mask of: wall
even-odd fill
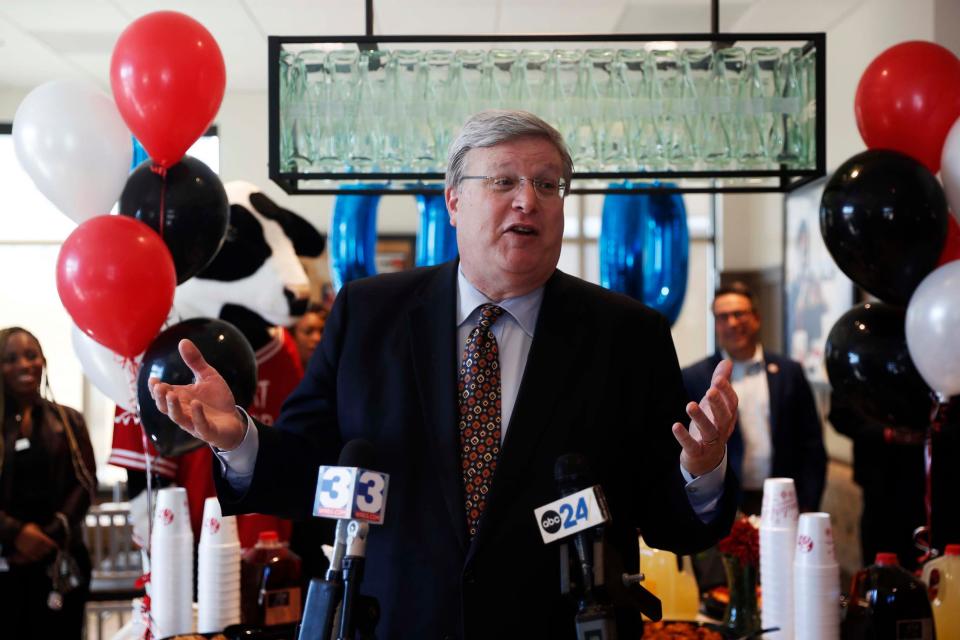
[[[960,3],[955,0],[937,0],[934,4],[934,41],[950,49],[956,53],[960,53],[960,7]]]
[[[0,88],[0,121],[5,122],[12,122],[17,107],[28,92],[26,89],[9,87]]]

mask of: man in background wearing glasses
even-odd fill
[[[619,556],[626,572],[638,571],[638,528],[650,545],[687,553],[709,546],[730,529],[737,485],[726,471],[725,445],[736,416],[736,397],[729,382],[729,362],[719,366],[701,403],[688,403],[667,320],[641,304],[557,271],[564,225],[564,199],[574,169],[559,132],[526,112],[486,111],[471,117],[451,147],[446,178],[446,204],[457,235],[460,259],[442,265],[351,282],[341,289],[301,386],[290,396],[274,429],[239,416],[228,389],[189,343],[180,349],[198,380],[185,388],[153,383],[154,400],[183,427],[213,445],[222,466],[214,470],[224,512],[257,511],[304,518],[313,504],[318,464],[335,464],[342,445],[355,437],[371,440],[378,456],[376,469],[390,474],[389,502],[383,526],[370,528],[363,590],[378,599],[383,613],[376,633],[382,638],[572,638],[574,604],[560,595],[559,549],[542,543],[533,509],[560,498],[554,475],[556,458],[571,451],[582,454],[606,495],[613,519],[607,530],[610,556]]]
[[[740,281],[716,289],[713,305],[718,349],[717,353],[683,370],[686,388],[693,397],[709,387],[712,371],[722,359],[733,359],[732,384],[739,398],[738,421],[728,445],[729,462],[742,487],[740,507],[747,514],[759,514],[764,480],[768,477],[794,478],[800,511],[817,511],[825,484],[826,460],[821,424],[810,386],[799,363],[763,348],[759,342],[760,318],[752,291]]]

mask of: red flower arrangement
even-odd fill
[[[759,567],[759,540],[758,529],[747,518],[743,517],[735,521],[728,536],[719,541],[718,548],[721,552],[736,558],[742,566]]]

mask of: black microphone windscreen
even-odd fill
[[[554,468],[554,477],[561,492],[565,496],[593,485],[586,459],[583,455],[575,453],[568,453],[557,458]]]
[[[374,465],[375,454],[373,445],[368,441],[364,439],[353,439],[346,443],[341,452],[338,459],[338,466],[345,467],[357,467],[367,469],[372,469]]]

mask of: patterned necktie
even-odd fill
[[[479,323],[468,336],[459,373],[458,394],[461,455],[465,500],[465,509],[469,533],[472,539],[476,534],[480,517],[486,505],[487,497],[495,470],[500,449],[501,431],[501,388],[497,342],[492,330],[492,325],[504,311],[501,307],[491,304],[481,306]]]

